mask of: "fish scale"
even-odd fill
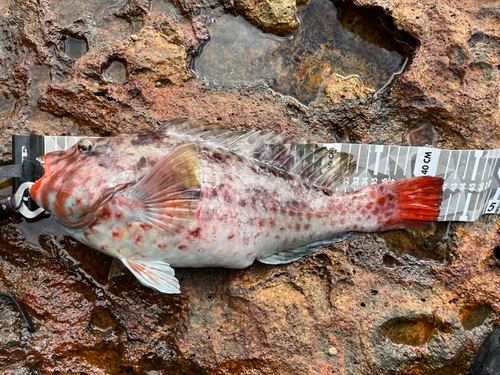
[[[64,152],[45,155],[45,176],[32,188],[32,196],[38,204],[51,211],[72,237],[88,245],[121,260],[143,284],[166,293],[178,293],[180,289],[172,267],[212,267],[245,268],[256,260],[271,264],[285,264],[312,253],[357,231],[368,232],[406,228],[427,228],[437,218],[442,195],[441,178],[426,177],[374,185],[353,193],[334,193],[332,187],[347,177],[355,168],[351,155],[329,151],[315,144],[293,143],[282,135],[234,132],[203,120],[192,121],[182,118],[171,121],[155,132],[118,136],[93,140],[86,139]],[[86,174],[85,182],[77,179]]]

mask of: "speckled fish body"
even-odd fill
[[[257,260],[272,264],[289,263],[342,238],[344,233],[356,231],[372,232],[403,228],[424,228],[437,218],[441,196],[441,178],[420,178],[371,186],[354,193],[338,194],[331,191],[332,186],[347,177],[354,167],[350,155],[330,152],[318,146],[286,143],[281,135],[233,132],[208,122],[176,119],[155,132],[83,140],[68,151],[47,154],[44,159],[46,174],[32,189],[32,196],[38,204],[50,211],[72,237],[88,245],[121,260],[142,283],[166,293],[180,292],[172,267],[212,267],[245,268]]]

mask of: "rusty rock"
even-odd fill
[[[483,339],[499,324],[500,226],[498,216],[486,216],[473,223],[442,223],[427,231],[398,231],[375,235],[360,234],[290,265],[269,266],[258,263],[244,270],[208,269],[176,269],[183,288],[183,295],[163,295],[140,285],[130,274],[107,280],[111,259],[60,234],[49,219],[29,223],[15,216],[0,220],[0,292],[12,294],[31,315],[38,330],[30,334],[16,308],[0,300],[0,373],[10,373],[165,374],[435,374],[466,373]],[[336,136],[353,142],[434,144],[441,148],[500,148],[499,71],[500,15],[494,1],[429,2],[361,0],[337,4],[342,24],[356,34],[364,32],[355,21],[367,14],[385,15],[390,21],[384,24],[399,41],[409,37],[418,41],[405,70],[377,95],[369,93],[354,79],[326,81],[321,105],[307,108],[264,87],[217,87],[198,81],[190,72],[191,60],[207,37],[211,21],[221,12],[259,13],[259,3],[206,0],[178,0],[179,9],[168,2],[121,1],[112,9],[106,2],[64,1],[0,1],[0,94],[1,162],[9,162],[11,134],[105,135],[153,129],[174,116],[205,117],[237,129],[279,130],[318,141],[331,141]],[[295,4],[281,5],[279,19],[270,20],[270,30],[293,30]],[[64,50],[70,37],[87,45],[76,54]]]
[[[236,10],[255,26],[260,28],[265,32],[274,34],[280,36],[285,36],[293,33],[299,26],[299,22],[296,17],[296,0],[236,0],[235,3]]]

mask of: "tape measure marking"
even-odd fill
[[[471,221],[475,220],[484,213],[500,213],[500,150],[444,150],[428,147],[384,146],[376,145],[326,144],[325,147],[333,147],[338,151],[347,152],[357,156],[355,160],[357,164],[356,169],[352,176],[334,190],[341,192],[357,191],[365,186],[391,180],[398,180],[418,176],[438,176],[443,177],[443,201],[438,221]]]

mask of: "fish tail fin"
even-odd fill
[[[390,211],[385,222],[380,230],[407,229],[427,229],[438,219],[443,192],[443,179],[440,177],[416,177],[399,181],[388,182],[380,185],[392,193],[389,195],[396,199],[393,205],[394,209]]]

